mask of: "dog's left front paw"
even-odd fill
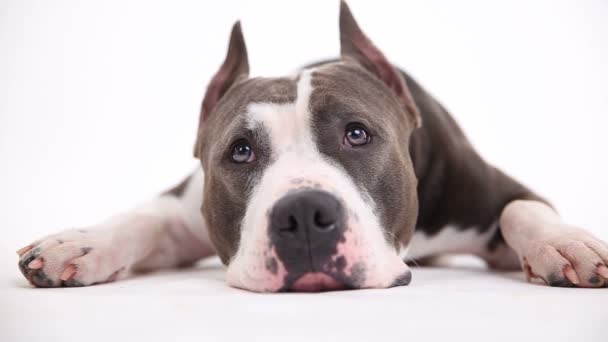
[[[523,268],[529,281],[533,278],[540,278],[550,286],[565,287],[599,287],[608,286],[608,244],[594,237],[584,230],[565,227],[566,229],[560,229],[561,233],[548,237],[529,241],[526,250],[520,256]]]

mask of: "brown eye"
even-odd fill
[[[251,146],[247,141],[241,141],[236,143],[233,147],[232,152],[232,160],[236,163],[247,163],[255,161],[255,155]]]
[[[344,140],[344,144],[347,146],[352,147],[365,145],[369,142],[371,137],[365,129],[360,125],[354,125],[347,127],[345,134]]]

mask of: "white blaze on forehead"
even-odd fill
[[[311,74],[312,70],[304,70],[301,74],[297,86],[297,97],[295,102],[282,104],[264,103],[251,103],[247,108],[247,119],[250,130],[256,127],[262,126],[268,131],[272,145],[272,149],[275,154],[279,154],[291,148],[295,145],[302,148],[314,149],[313,139],[311,129],[311,124],[310,112],[308,108],[309,100],[312,89],[310,82]]]

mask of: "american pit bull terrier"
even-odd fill
[[[314,64],[291,76],[278,78],[249,78],[247,53],[239,22],[233,26],[226,59],[209,84],[203,101],[194,153],[202,166],[176,187],[145,204],[91,227],[66,231],[40,239],[19,250],[19,267],[27,279],[37,287],[83,286],[119,280],[135,272],[188,265],[216,253],[227,267],[226,278],[228,285],[257,292],[306,291],[395,287],[410,284],[411,273],[403,258],[417,259],[449,253],[470,253],[485,259],[490,267],[502,269],[523,268],[529,279],[538,278],[552,286],[600,287],[608,285],[608,245],[579,228],[564,223],[545,200],[480,158],[450,114],[409,76],[393,66],[360,29],[344,1],[339,12],[341,59]]]

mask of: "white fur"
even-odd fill
[[[466,229],[459,229],[454,226],[449,226],[442,228],[436,235],[428,236],[423,232],[416,232],[408,245],[408,248],[402,251],[401,256],[409,258],[419,258],[436,255],[444,253],[466,253],[481,254],[486,250],[487,244],[496,231],[498,225],[494,224],[491,228],[481,234],[473,227]]]
[[[202,198],[203,175],[200,167],[192,176],[181,197],[167,195],[156,198],[94,226],[82,229],[69,230],[46,237],[32,244],[40,251],[40,257],[43,261],[43,271],[55,287],[61,285],[60,276],[69,265],[76,267],[76,273],[72,279],[86,285],[123,278],[132,271],[173,267],[194,261],[214,253],[200,210]],[[91,250],[87,253],[83,253],[83,249]]]
[[[204,222],[201,210],[203,200],[204,182],[204,172],[201,166],[199,165],[192,175],[188,184],[179,200],[182,207],[183,217],[187,223],[186,225],[199,240],[213,248],[209,238],[208,230]]]

